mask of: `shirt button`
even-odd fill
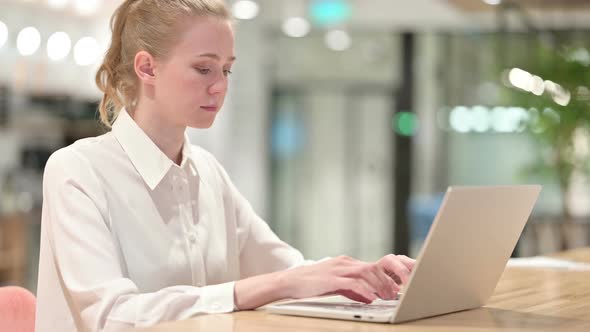
[[[193,243],[195,243],[197,239],[196,240],[196,235],[191,233],[188,237],[190,242]]]

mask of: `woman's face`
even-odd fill
[[[223,104],[228,88],[228,76],[235,58],[234,53],[234,37],[231,22],[213,17],[199,17],[184,25],[179,41],[169,52],[166,58],[157,64],[155,68],[154,97],[158,111],[166,112],[166,118],[171,120],[171,125],[186,126],[196,128],[209,128],[213,123],[216,116]]]

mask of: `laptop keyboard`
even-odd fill
[[[399,302],[398,300],[386,301],[382,300],[378,300],[370,304],[358,303],[340,302],[332,303],[310,302],[299,302],[284,304],[284,306],[294,307],[318,308],[325,309],[342,311],[359,312],[388,312],[395,308]]]

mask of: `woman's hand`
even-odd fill
[[[370,303],[379,297],[386,300],[395,299],[402,285],[406,283],[415,264],[414,260],[402,255],[388,255],[373,263],[367,263],[345,256],[330,259],[323,262],[243,279],[236,282],[234,290],[235,305],[238,310],[244,310],[253,309],[278,300],[289,298],[303,298],[334,294],[338,294],[360,302]]]
[[[409,276],[415,265],[415,260],[408,257],[404,255],[395,255],[391,254],[385,256],[376,262],[376,264],[380,265],[387,271],[389,276],[393,278],[397,285],[405,285],[409,280]]]
[[[414,260],[402,255],[388,255],[373,263],[367,263],[346,256],[342,256],[319,263],[284,271],[281,279],[287,298],[302,298],[333,294],[339,294],[356,301],[370,303],[379,298],[387,300],[395,299],[402,285],[406,283],[415,264]]]

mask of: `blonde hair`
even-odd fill
[[[100,120],[106,127],[110,128],[119,111],[124,107],[132,110],[138,96],[138,82],[134,69],[134,57],[140,51],[146,51],[157,59],[165,58],[169,50],[174,44],[178,35],[179,22],[186,18],[194,17],[211,16],[231,21],[231,15],[223,0],[126,0],[116,10],[111,18],[112,41],[103,62],[96,74],[96,83],[98,87],[104,94],[99,106]]]

